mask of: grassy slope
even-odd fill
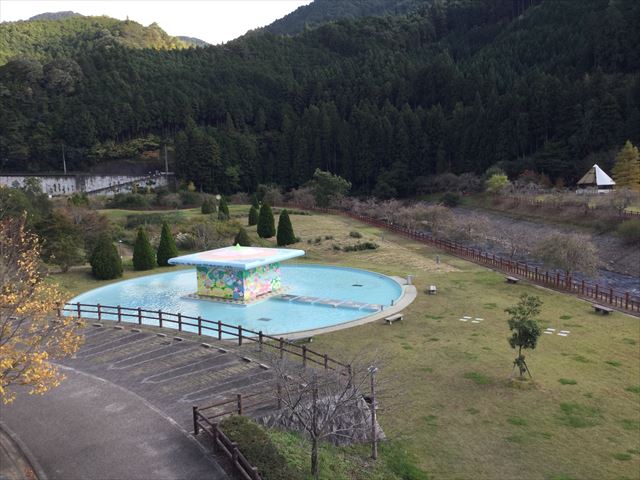
[[[609,317],[596,316],[587,302],[532,286],[504,284],[504,276],[399,237],[383,234],[376,229],[338,216],[291,216],[293,226],[310,261],[353,266],[401,276],[412,273],[421,294],[406,311],[404,321],[390,326],[376,323],[317,337],[313,348],[346,359],[364,349],[378,349],[389,362],[381,374],[396,390],[380,418],[387,436],[404,445],[435,478],[636,478],[640,467],[640,325],[637,319],[617,312]],[[571,330],[569,337],[543,335],[536,350],[526,355],[538,387],[532,390],[513,389],[507,382],[515,354],[508,346],[505,307],[515,303],[522,292],[538,294],[544,302],[541,318],[544,327]],[[358,229],[366,240],[376,241],[382,248],[372,252],[335,252],[331,245],[357,242],[347,234]],[[75,272],[57,278],[74,291],[93,287]],[[462,323],[458,319],[465,315],[485,318],[481,324]],[[438,285],[438,296],[427,296],[421,292],[430,284]],[[323,238],[318,244],[306,242],[319,236]],[[435,262],[436,254],[442,259],[439,265]]]

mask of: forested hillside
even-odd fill
[[[252,190],[258,182],[276,182],[290,188],[308,180],[317,166],[349,178],[356,192],[373,192],[383,196],[413,194],[427,175],[445,172],[482,172],[497,162],[512,175],[531,168],[567,182],[575,181],[595,159],[606,162],[610,149],[619,149],[627,138],[640,143],[640,2],[597,0],[468,0],[429,6],[409,15],[358,19],[327,24],[293,37],[257,32],[221,46],[182,50],[134,50],[115,43],[106,48],[74,50],[66,59],[19,58],[0,67],[0,166],[1,170],[50,169],[59,165],[61,146],[65,145],[68,167],[82,169],[107,157],[114,143],[150,136],[176,145],[177,173],[209,191]]]
[[[87,17],[71,12],[59,12],[37,15],[28,21],[6,22],[0,24],[0,66],[15,57],[36,59],[45,62],[49,60],[81,55],[90,50],[121,46],[132,48],[172,49],[188,47],[184,42],[167,34],[156,24],[145,27],[134,21],[123,21],[107,17]]]
[[[388,14],[393,15],[408,14],[426,5],[433,3],[433,0],[314,0],[311,4],[300,7],[293,12],[265,27],[266,31],[278,34],[297,34],[308,28],[313,28],[332,21],[343,20],[351,20],[364,17],[381,16]]]

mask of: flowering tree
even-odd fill
[[[51,313],[63,304],[65,298],[57,286],[45,283],[39,268],[40,243],[37,237],[25,230],[24,218],[8,218],[0,221],[0,396],[5,404],[15,400],[15,386],[23,385],[27,387],[30,394],[41,394],[58,385],[63,378],[51,360],[74,354],[80,347],[82,338],[78,331],[82,324],[72,317],[57,318]]]

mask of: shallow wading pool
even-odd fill
[[[197,288],[194,269],[189,269],[141,277],[115,283],[86,292],[73,298],[69,303],[130,307],[185,315],[237,326],[271,335],[278,335],[334,326],[369,316],[397,302],[403,292],[401,285],[391,278],[377,273],[351,268],[311,265],[282,265],[281,270],[283,289],[280,294],[245,306],[189,297]],[[106,313],[101,318],[108,320],[118,320],[116,315]],[[157,326],[157,320],[142,322]],[[83,316],[97,318],[97,314],[83,314]],[[196,331],[195,327],[184,327],[186,331]],[[122,318],[136,323],[136,318]]]

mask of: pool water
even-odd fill
[[[327,327],[355,320],[370,315],[376,311],[371,308],[355,308],[283,301],[275,297],[247,305],[226,304],[213,301],[188,298],[197,289],[195,268],[136,278],[115,283],[86,292],[72,299],[69,303],[96,304],[158,310],[217,321],[272,335],[290,333]],[[394,280],[386,276],[368,271],[349,268],[308,265],[282,265],[281,276],[285,294],[314,297],[325,299],[389,306],[402,296],[402,287]]]

